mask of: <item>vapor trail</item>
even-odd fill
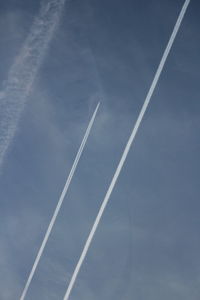
[[[83,151],[89,135],[96,116],[100,104],[99,102],[89,123],[81,144],[76,156],[70,172],[69,174],[65,185],[55,210],[50,222],[47,230],[39,250],[37,255],[30,273],[20,299],[20,300],[24,299],[27,293],[28,289],[30,285],[36,269],[42,255],[47,242],[50,235],[55,222],[58,214],[62,205],[62,204],[67,192],[72,179],[81,156]]]
[[[99,211],[92,228],[87,239],[80,257],[74,271],[69,284],[65,295],[63,300],[68,300],[70,296],[71,292],[76,280],[78,274],[86,256],[89,248],[102,216],[116,183],[119,176],[128,154],[139,127],[141,123],[147,108],[150,101],[159,79],[167,58],[174,42],[176,36],[185,14],[188,6],[191,0],[186,0],[183,6],[176,23],[168,43],[161,60],[145,100],[129,139],[123,153],[106,194]]]
[[[8,78],[4,85],[3,89],[0,93],[0,167],[1,167],[4,157],[11,141],[15,134],[20,116],[23,110],[28,96],[39,68],[42,62],[49,44],[51,40],[56,27],[58,25],[61,13],[65,4],[65,0],[43,0],[41,4],[41,9],[32,26],[29,34],[19,54],[16,58],[8,74]]]

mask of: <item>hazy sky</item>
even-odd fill
[[[71,0],[65,7],[58,27],[47,51],[20,119],[19,125],[0,170],[0,300],[14,300],[19,298],[54,210],[91,115],[100,97],[101,106],[79,166],[27,295],[27,300],[62,300],[69,280],[88,234],[143,102],[184,0],[178,0]],[[200,292],[200,244],[199,233],[200,227],[199,204],[200,150],[200,92],[199,77],[200,61],[199,57],[200,49],[199,29],[200,23],[200,5],[198,0],[192,0],[149,107],[107,208],[71,295],[71,300],[198,300]],[[40,8],[41,0],[0,0],[0,55],[1,61],[0,76],[1,94],[4,89],[9,71],[21,49]]]

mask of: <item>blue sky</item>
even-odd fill
[[[39,247],[63,187],[88,122],[100,97],[101,106],[82,158],[28,293],[27,300],[63,299],[68,282],[127,140],[130,134],[182,5],[182,0],[149,1],[141,0],[118,0],[86,1],[74,0],[65,6],[59,25],[50,43],[42,64],[36,75],[32,90],[27,99],[17,130],[4,159],[0,172],[0,299],[10,300],[19,298]],[[200,142],[199,137],[200,123],[199,82],[200,52],[199,29],[199,4],[197,0],[192,0],[149,107],[110,201],[72,293],[71,300],[117,300],[148,299],[197,300],[200,292],[199,187],[200,166],[199,161]],[[1,92],[5,86],[9,71],[29,34],[32,23],[40,8],[40,1],[2,0],[0,4],[0,53],[1,61],[0,76]]]

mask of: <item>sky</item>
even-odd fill
[[[158,65],[184,1],[180,0],[124,0],[72,0],[66,2],[55,30],[43,51],[43,57],[35,73],[30,91],[22,96],[14,94],[12,101],[17,101],[15,112],[21,109],[13,134],[0,166],[0,299],[5,300],[19,299],[50,220],[62,190],[88,123],[99,99],[101,104],[87,144],[55,225],[27,294],[26,300],[62,300],[69,281],[82,249],[147,93]],[[198,300],[200,292],[199,187],[200,165],[199,157],[200,147],[199,57],[200,47],[199,33],[200,5],[198,0],[191,0],[190,4],[146,114],[90,248],[71,295],[71,300],[147,300]],[[1,105],[0,118],[2,118],[6,104],[5,88],[9,82],[10,70],[21,52],[32,25],[40,10],[41,3],[47,4],[49,0],[1,0],[0,5],[0,55],[1,59],[0,78],[0,98],[5,100],[5,107]],[[4,137],[3,126],[0,130],[0,142]],[[20,106],[23,97],[24,105]]]

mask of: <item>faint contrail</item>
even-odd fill
[[[65,0],[43,0],[41,4],[41,9],[32,26],[29,34],[19,54],[16,58],[13,65],[9,71],[8,78],[4,85],[3,89],[0,93],[0,167],[2,163],[6,152],[10,143],[14,136],[21,113],[22,112],[34,81],[36,75],[41,64],[56,27],[58,25],[61,13],[65,4]]]
[[[131,134],[118,165],[106,194],[99,211],[92,228],[87,239],[80,257],[74,271],[69,284],[65,295],[63,300],[68,300],[75,282],[78,274],[86,256],[89,248],[102,216],[116,183],[126,159],[129,151],[137,132],[143,118],[156,86],[164,66],[167,58],[176,36],[188,6],[191,0],[186,0],[183,6],[170,38],[159,65],[143,105]]]
[[[55,222],[60,209],[67,192],[72,179],[77,166],[83,151],[89,135],[96,116],[100,104],[99,102],[89,123],[81,144],[76,156],[70,172],[63,190],[53,215],[50,222],[47,230],[39,250],[37,255],[30,273],[25,286],[22,294],[19,300],[23,300],[25,297],[33,277],[38,264],[42,255],[47,242]]]

